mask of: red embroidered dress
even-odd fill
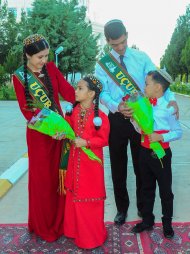
[[[81,248],[94,248],[102,245],[106,238],[106,230],[104,224],[104,200],[106,196],[105,191],[103,163],[102,165],[96,161],[90,160],[84,152],[79,148],[77,148],[72,145],[71,147],[68,167],[66,175],[65,185],[67,189],[64,222],[64,234],[68,237],[74,238],[77,246]],[[102,120],[102,125],[100,129],[96,130],[93,123],[94,113],[93,107],[84,111],[78,104],[74,109],[72,115],[66,118],[74,130],[77,136],[78,136],[89,141],[90,149],[103,161],[103,147],[108,145],[109,127],[109,121],[107,116],[102,112],[99,113]]]
[[[62,229],[64,205],[64,198],[59,196],[57,191],[59,182],[59,165],[62,145],[62,141],[55,140],[48,136],[27,128],[27,139],[29,162],[29,178],[28,182],[29,200],[29,208],[28,223],[29,231],[35,233],[47,241],[53,241],[63,234]],[[65,100],[72,102],[74,101],[74,91],[73,87],[69,85],[55,65],[52,62],[47,64],[47,69],[53,88],[54,99],[60,110],[61,110],[58,94],[60,93]],[[24,88],[16,76],[13,76],[13,81],[19,105],[22,112],[27,121],[30,120],[35,113],[25,110],[26,101],[25,97]],[[40,80],[43,82],[43,78]]]

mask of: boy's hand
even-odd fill
[[[149,135],[148,136],[150,143],[159,141],[163,141],[163,136],[161,134],[155,133],[153,133]]]
[[[84,139],[77,137],[74,141],[73,139],[73,143],[78,149],[80,147],[87,146],[87,141]]]
[[[170,101],[167,107],[172,107],[170,106],[174,107],[175,111],[174,110],[174,115],[176,115],[176,119],[179,119],[179,108],[177,102],[173,100],[174,101]]]

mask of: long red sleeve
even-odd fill
[[[49,62],[47,65],[48,72],[50,73],[50,76],[52,80],[53,80],[55,77],[58,85],[58,91],[61,95],[63,99],[69,102],[73,103],[75,100],[75,93],[74,89],[67,81],[64,77],[63,75],[55,65],[53,62]]]

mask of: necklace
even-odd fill
[[[87,107],[85,108],[84,106],[80,105],[80,116],[82,120],[83,120],[87,112],[91,111],[91,110],[93,107],[93,105],[89,106],[91,107]]]
[[[41,72],[38,76],[39,78],[43,78],[44,76],[43,72],[42,74]]]
[[[80,106],[80,122],[82,123],[84,119],[86,114],[91,108],[92,107],[86,107],[86,109],[83,105],[83,108],[81,104]]]
[[[80,106],[82,105],[77,105],[77,119],[76,117],[77,124],[76,135],[81,137],[83,136],[83,132],[88,121],[89,117],[93,112],[93,107],[94,107],[93,105],[88,108],[85,108],[85,109]]]
[[[86,109],[82,109],[81,107],[80,114],[80,122],[82,123],[86,114],[87,110]]]

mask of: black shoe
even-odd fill
[[[170,239],[172,239],[174,235],[174,231],[172,227],[172,218],[168,218],[162,217],[163,231],[165,238]]]
[[[137,224],[132,228],[131,232],[134,233],[140,233],[146,230],[147,231],[153,230],[153,225],[150,225],[143,222]]]
[[[142,214],[141,211],[138,210],[137,215],[142,218]]]
[[[125,223],[125,220],[127,216],[127,212],[117,212],[117,213],[114,219],[115,224],[120,225],[121,225]]]
[[[172,239],[174,236],[174,231],[172,227],[173,226],[169,226],[165,227],[163,224],[163,229],[164,237],[168,239]]]

